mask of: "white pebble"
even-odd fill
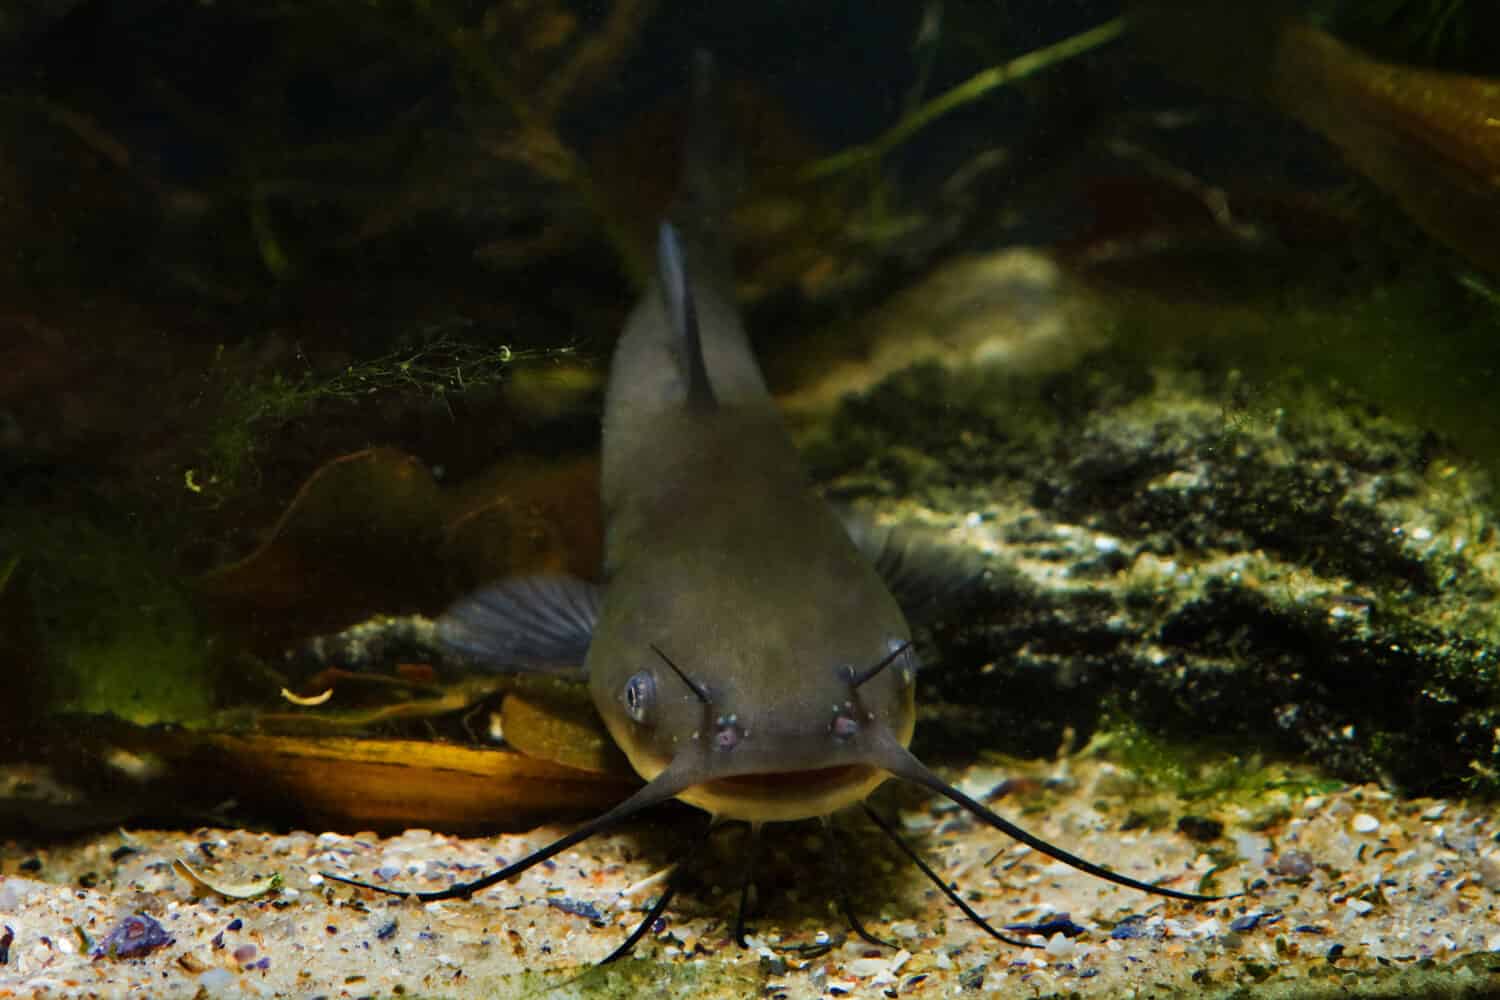
[[[862,979],[872,977],[888,970],[889,964],[887,960],[880,958],[860,958],[849,961],[846,967],[849,974]]]
[[[1236,832],[1233,837],[1236,851],[1241,858],[1252,863],[1260,863],[1271,848],[1270,842],[1264,835],[1244,832]]]
[[[0,880],[0,911],[9,913],[18,910],[23,902],[36,890],[44,887],[44,883],[24,878],[11,877]]]
[[[1379,830],[1381,825],[1377,818],[1367,813],[1359,813],[1353,819],[1351,825],[1355,832],[1363,834],[1370,834]]]
[[[227,995],[229,990],[235,984],[236,978],[234,974],[222,967],[215,967],[206,971],[199,977],[198,982],[201,988],[209,995]]]
[[[1485,884],[1493,889],[1500,890],[1500,848],[1487,850],[1480,858],[1478,864],[1478,873]]]
[[[1363,915],[1374,909],[1374,904],[1365,900],[1354,898],[1349,898],[1346,903],[1347,908],[1359,915]]]
[[[1046,954],[1054,958],[1065,959],[1074,955],[1077,949],[1074,940],[1059,932],[1054,934],[1049,938],[1045,947]]]

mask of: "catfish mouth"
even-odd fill
[[[706,783],[706,788],[727,793],[764,791],[829,788],[850,784],[867,777],[875,770],[867,765],[849,764],[816,769],[742,774],[717,779]]]
[[[863,799],[889,777],[884,769],[870,764],[852,763],[818,768],[743,773],[710,779],[683,790],[677,797],[718,817],[756,822],[783,822],[826,816]]]

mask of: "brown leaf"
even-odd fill
[[[444,491],[418,459],[394,449],[374,448],[330,460],[304,483],[264,543],[245,559],[209,573],[199,581],[199,596],[224,625],[243,631],[250,646],[264,652],[281,650],[301,638],[336,631],[377,614],[432,613],[467,589],[503,576],[558,571],[589,577],[598,571],[601,547],[595,460],[574,459],[559,463],[519,460],[500,466],[480,481]]]
[[[331,738],[308,739],[257,735],[210,734],[199,737],[229,769],[226,791],[240,797],[285,804],[292,803],[306,822],[338,828],[388,830],[419,826],[448,831],[518,829],[562,813],[599,810],[619,802],[639,781],[581,771],[506,750],[471,748],[436,742]]]
[[[580,688],[577,699],[568,700],[559,695],[544,697],[532,692],[514,692],[506,695],[501,705],[501,724],[506,743],[531,757],[590,772],[628,777],[634,773],[628,761],[609,735],[585,691]]]

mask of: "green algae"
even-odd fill
[[[406,394],[444,405],[451,395],[490,388],[508,378],[518,363],[560,359],[574,353],[568,344],[550,349],[521,350],[490,342],[486,334],[468,338],[453,329],[440,326],[374,357],[356,360],[335,371],[308,371],[295,376],[277,372],[261,375],[243,374],[249,367],[246,346],[232,350],[220,347],[203,396],[209,415],[198,464],[185,472],[185,486],[191,491],[219,501],[254,483],[257,457],[285,425],[311,414],[322,404],[347,405],[381,394]]]
[[[1456,275],[1441,268],[1409,265],[1397,279],[1354,286],[1334,295],[1302,285],[1285,292],[1243,302],[1193,303],[1139,295],[1110,295],[1101,301],[1101,317],[1112,326],[1112,341],[1138,358],[1168,359],[1185,353],[1238,369],[1241,381],[1228,399],[1226,431],[1278,421],[1285,412],[1325,406],[1330,394],[1352,404],[1327,415],[1326,429],[1347,438],[1337,425],[1362,398],[1403,423],[1442,434],[1492,473],[1500,471],[1500,425],[1491,419],[1493,393],[1493,346],[1500,334],[1500,307],[1487,297],[1469,292]]]
[[[1112,712],[1175,744],[1208,741],[1248,757],[1307,760],[1341,780],[1377,780],[1404,792],[1500,793],[1495,727],[1500,723],[1500,594],[1490,462],[1474,458],[1495,436],[1480,418],[1478,344],[1494,319],[1487,306],[1466,305],[1467,336],[1434,367],[1410,364],[1413,379],[1441,380],[1452,365],[1473,370],[1441,393],[1433,382],[1391,402],[1373,395],[1398,374],[1383,361],[1358,384],[1357,331],[1395,300],[1402,308],[1380,320],[1387,340],[1414,326],[1432,292],[1414,286],[1398,296],[1368,293],[1350,320],[1331,304],[1304,304],[1302,324],[1281,330],[1267,306],[1173,305],[1135,295],[1100,302],[1098,314],[1115,323],[1115,344],[1064,373],[1029,378],[927,367],[892,377],[843,407],[807,445],[832,495],[882,497],[927,519],[976,526],[1002,575],[984,601],[934,634],[943,668],[923,676],[924,746],[943,752],[981,745],[1024,754],[1050,753],[1070,727],[1084,736],[1115,724]],[[1182,787],[1211,792],[1215,781],[1171,769],[1170,757],[1137,740],[1138,763]],[[1453,436],[1433,435],[1427,424],[1445,421]],[[1426,317],[1446,329],[1444,313]]]
[[[10,503],[0,514],[0,545],[25,567],[16,584],[25,589],[35,628],[42,642],[38,662],[23,664],[19,669],[46,676],[36,690],[49,711],[116,715],[139,724],[200,718],[213,707],[217,671],[212,643],[163,557],[162,543],[149,539],[133,521],[108,511],[49,511]]]
[[[406,998],[432,998],[467,997],[479,995],[527,1000],[531,998],[554,1000],[631,1000],[643,996],[699,997],[708,1000],[715,998],[737,998],[761,993],[764,984],[759,976],[716,962],[679,962],[627,957],[608,966],[591,966],[568,972],[531,972],[491,977],[465,978],[456,990],[400,994]]]
[[[1330,1000],[1348,998],[1358,1000],[1404,1000],[1415,997],[1454,1000],[1494,996],[1500,985],[1500,962],[1493,953],[1475,953],[1441,963],[1428,959],[1382,963],[1377,969],[1342,969],[1333,962],[1306,965],[1296,976],[1247,958],[1241,967],[1244,975],[1240,983],[1206,991],[1194,991],[1192,996],[1223,1000]]]
[[[1332,792],[1344,787],[1344,781],[1319,774],[1316,770],[1289,760],[1271,761],[1261,756],[1236,753],[1207,741],[1172,739],[1155,733],[1119,710],[1109,712],[1084,752],[1117,761],[1152,788],[1167,790],[1181,800],[1197,805],[1239,804],[1252,808],[1263,807],[1268,799],[1285,795],[1294,798]]]

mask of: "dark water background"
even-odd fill
[[[118,714],[138,723],[200,721],[246,705],[274,705],[286,649],[378,613],[434,612],[483,570],[435,561],[424,540],[456,519],[406,495],[394,458],[300,526],[302,546],[256,579],[218,587],[212,574],[256,552],[309,478],[341,456],[378,446],[412,454],[446,486],[460,487],[520,459],[536,475],[592,453],[597,437],[597,375],[635,291],[627,258],[632,239],[663,212],[676,169],[673,132],[692,51],[703,47],[792,133],[803,160],[873,139],[911,107],[989,67],[1122,14],[1113,2],[658,3],[594,83],[547,111],[535,104],[616,8],[567,1],[500,4],[187,4],[142,2],[26,4],[0,20],[0,243],[0,482],[0,615],[10,680],[0,752],[14,762],[53,756],[78,717]],[[1435,298],[1469,319],[1455,275],[1488,289],[1490,280],[1423,236],[1312,132],[1271,108],[1210,94],[1119,41],[947,115],[867,169],[791,195],[795,219],[753,248],[769,274],[747,306],[774,377],[795,380],[802,337],[870,307],[955,256],[1021,244],[1085,251],[1162,223],[1170,236],[1198,225],[1161,171],[1261,198],[1285,245],[1317,250],[1278,262],[1314,298],[1388,278],[1439,275]],[[1447,33],[1427,31],[1448,6],[1320,4],[1315,15],[1381,55],[1493,74],[1496,13],[1481,3],[1456,5]],[[1241,295],[1265,262],[1243,263],[1226,243],[1223,272],[1149,256],[1122,280],[1206,297]],[[598,189],[594,204],[544,147],[516,156],[516,111],[504,105],[505,88]],[[1458,351],[1462,398],[1484,398],[1494,348]],[[552,487],[553,518],[594,517],[584,477]],[[554,558],[586,561],[588,530],[566,522]],[[847,224],[879,201],[904,224],[855,234]],[[954,197],[951,180],[994,149],[1008,157]],[[506,389],[540,373],[541,400]],[[848,280],[811,282],[812,260]],[[941,7],[941,27],[923,39],[919,27]]]

